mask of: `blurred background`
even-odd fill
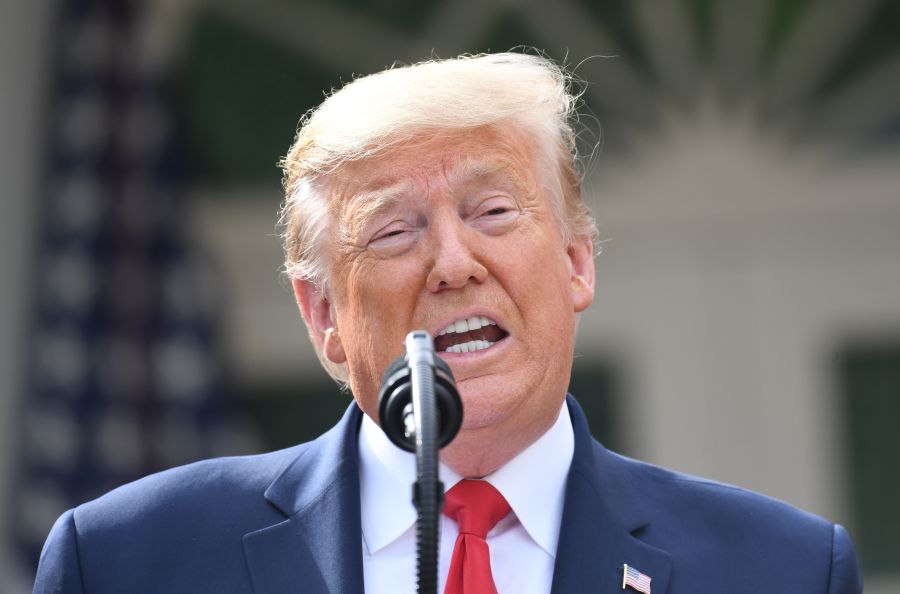
[[[333,87],[395,63],[530,45],[569,65],[585,82],[585,147],[599,139],[584,189],[601,227],[597,299],[581,321],[572,389],[588,411],[593,431],[605,444],[635,457],[764,492],[848,525],[860,554],[870,594],[900,592],[900,199],[900,4],[892,0],[161,0],[34,0],[0,5],[0,283],[0,593],[29,592],[37,554],[55,518],[66,509],[140,475],[204,457],[264,451],[307,440],[332,424],[349,401],[319,368],[286,283],[279,278],[280,250],[274,227],[282,190],[276,163],[291,142],[299,117]]]

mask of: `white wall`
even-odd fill
[[[832,353],[848,339],[900,334],[900,243],[899,152],[855,160],[837,156],[816,146],[787,149],[778,136],[765,136],[733,124],[722,115],[706,120],[698,117],[686,130],[662,136],[632,160],[607,168],[609,175],[592,183],[595,206],[608,242],[597,261],[600,281],[597,302],[584,324],[584,344],[597,348],[620,347],[631,354],[635,429],[643,454],[659,462],[761,489],[832,517],[843,517],[839,426],[834,418],[835,396],[830,380]]]
[[[761,491],[853,527],[846,472],[846,424],[842,422],[837,358],[840,349],[856,341],[898,340],[900,326],[900,149],[857,157],[818,146],[788,145],[774,132],[760,135],[714,112],[673,127],[626,162],[610,164],[590,188],[606,242],[598,260],[598,299],[581,324],[582,351],[612,352],[625,363],[629,438],[643,459]],[[900,583],[867,584],[867,592],[896,592]]]

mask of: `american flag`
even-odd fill
[[[651,578],[632,567],[625,565],[623,566],[623,576],[622,589],[624,590],[628,587],[644,594],[651,594]]]
[[[48,120],[45,180],[35,243],[32,313],[19,439],[20,453],[12,535],[26,574],[33,573],[43,542],[55,518],[66,509],[147,473],[212,455],[249,449],[235,425],[228,421],[218,327],[220,287],[210,265],[188,238],[185,209],[180,199],[180,174],[176,119],[166,92],[161,48],[139,0],[67,0],[59,5]]]

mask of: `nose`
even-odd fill
[[[443,290],[464,288],[469,282],[483,283],[487,276],[487,269],[482,263],[477,253],[477,238],[473,236],[478,232],[466,227],[462,220],[450,216],[448,220],[433,221],[431,227],[432,234],[431,241],[432,263],[426,279],[427,290],[437,293]]]

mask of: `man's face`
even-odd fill
[[[335,362],[347,361],[351,388],[361,408],[375,420],[380,380],[387,365],[403,351],[403,339],[410,330],[425,329],[435,336],[436,348],[452,369],[464,404],[463,433],[530,434],[536,439],[555,419],[565,395],[571,368],[576,313],[586,308],[593,298],[593,266],[591,241],[585,238],[565,247],[544,186],[551,174],[538,171],[531,139],[509,127],[442,136],[393,149],[373,158],[347,165],[331,180],[331,196],[338,206],[334,232],[328,249],[330,313],[335,335],[324,353]]]

